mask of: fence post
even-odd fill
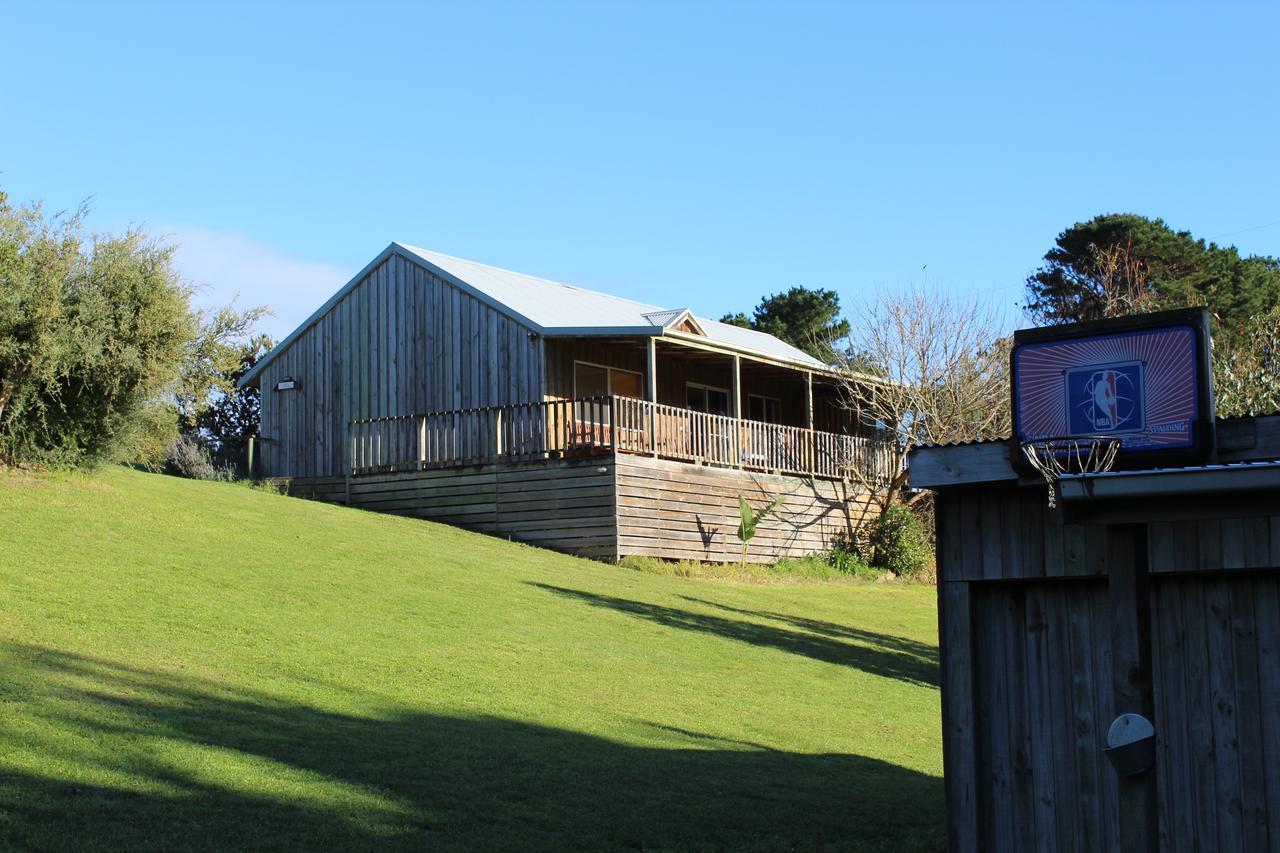
[[[248,479],[252,481],[254,477],[255,436],[251,435],[248,437],[247,452],[247,473]]]
[[[427,436],[426,425],[426,415],[421,415],[418,419],[418,465],[419,469],[425,468],[426,458],[426,440]]]
[[[494,408],[494,425],[493,436],[494,456],[495,460],[500,459],[504,451],[503,444],[503,411],[501,407]]]

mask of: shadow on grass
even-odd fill
[[[679,748],[626,745],[589,735],[494,717],[459,718],[392,708],[370,716],[339,713],[190,676],[146,670],[42,647],[0,647],[0,671],[15,675],[15,688],[0,697],[7,712],[0,731],[0,848],[52,850],[399,849],[480,850],[540,849],[761,850],[942,850],[942,780],[869,758],[835,754],[796,754],[756,749],[704,737],[673,729],[662,732]]]
[[[784,623],[785,627],[610,596],[534,582],[529,582],[535,587],[594,606],[611,609],[666,626],[710,634],[758,646],[770,647],[825,662],[856,668],[872,674],[923,686],[938,687],[940,680],[936,647],[907,639],[821,621],[763,611],[743,610],[691,597],[682,597],[691,602],[757,619]]]

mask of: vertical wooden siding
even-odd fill
[[[372,271],[262,371],[262,474],[277,477],[320,477],[346,473],[348,460],[347,424],[351,419],[386,416],[432,410],[510,404],[543,398],[542,339],[530,337],[531,330],[408,260],[394,253]],[[289,375],[301,385],[297,390],[275,391],[276,382]]]
[[[1121,850],[1117,777],[1102,751],[1113,713],[1112,628],[1115,619],[1108,596],[1107,527],[1063,525],[1059,514],[1045,510],[1043,490],[1001,486],[942,493],[938,504],[944,743],[950,839],[955,850]],[[1150,639],[1158,759],[1155,771],[1158,849],[1172,851],[1280,851],[1280,571],[1280,515],[1260,501],[1256,516],[1148,524]]]

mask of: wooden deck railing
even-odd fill
[[[602,396],[357,420],[350,422],[350,456],[352,473],[397,471],[596,454],[614,451],[723,466],[836,479],[862,472],[883,483],[895,475],[892,447],[887,441],[718,416],[626,397]]]

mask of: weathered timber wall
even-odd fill
[[[741,493],[756,509],[782,494],[787,500],[761,524],[748,552],[749,561],[765,562],[827,549],[835,536],[855,528],[867,511],[868,497],[851,484],[722,469],[621,454],[578,459],[537,461],[388,474],[372,474],[341,478],[277,478],[295,496],[338,502],[348,502],[351,506],[436,520],[569,553],[611,561],[628,554],[713,561],[738,561],[741,556],[736,533],[739,517],[737,497]]]
[[[350,478],[349,505],[370,510],[429,519],[574,554],[608,560],[617,559],[613,457],[605,456],[598,458],[492,465],[387,474],[358,475]],[[347,479],[294,479],[287,484],[290,494],[338,502],[347,501]]]
[[[742,556],[737,534],[740,494],[756,509],[782,494],[785,502],[762,522],[748,550],[748,561],[769,562],[785,556],[798,556],[829,548],[834,537],[855,528],[867,510],[868,496],[853,485],[842,482],[773,475],[701,466],[622,454],[617,458],[618,554],[650,555],[664,558],[712,561],[738,561]]]
[[[391,254],[265,367],[260,377],[262,393],[260,472],[265,477],[324,477],[347,473],[349,456],[348,421],[355,419],[515,403],[542,399],[542,339],[531,338],[529,329],[401,255]],[[283,377],[292,377],[300,386],[293,390],[273,390]]]
[[[1045,507],[1045,489],[1006,484],[947,489],[938,496],[939,587],[944,737],[949,833],[953,850],[1237,851],[1280,850],[1280,505],[1278,496],[1258,496],[1246,509],[1223,509],[1223,501],[1208,496],[1197,504],[1201,519],[1165,520],[1157,512],[1145,523],[1075,525]],[[1118,712],[1141,709],[1152,718],[1157,733],[1157,765],[1147,776],[1121,780],[1103,753],[1107,728]],[[1117,559],[1116,536],[1137,534],[1137,559],[1127,566]],[[1149,807],[1141,805],[1144,784],[1152,793]]]

